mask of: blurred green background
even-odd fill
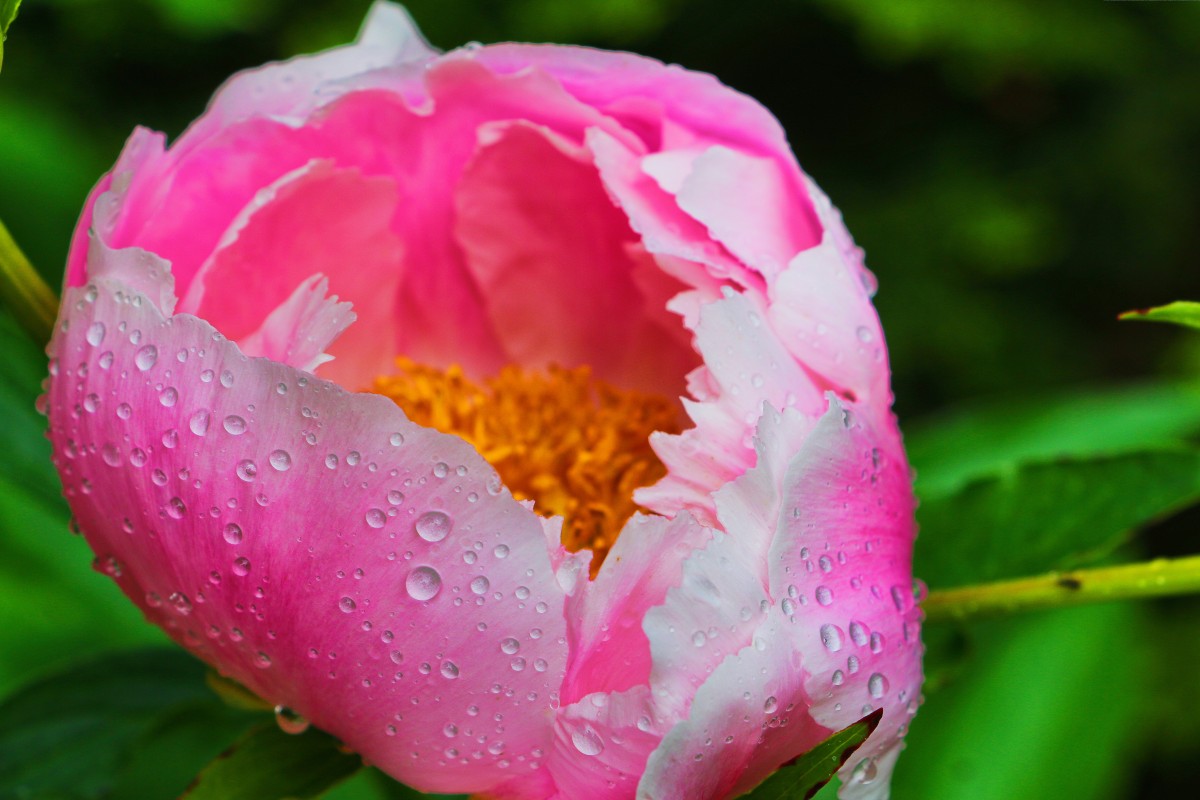
[[[800,162],[838,204],[881,284],[877,302],[891,349],[898,414],[908,431],[918,473],[966,439],[936,446],[938,426],[982,402],[993,420],[1014,409],[1056,408],[1069,425],[1073,396],[1134,383],[1152,395],[1120,395],[1128,410],[1159,402],[1168,423],[1145,431],[1195,437],[1197,399],[1155,388],[1200,376],[1200,337],[1170,327],[1116,323],[1119,311],[1200,296],[1200,10],[1194,3],[895,0],[413,0],[407,7],[432,43],[445,49],[473,40],[558,41],[632,50],[708,72],[763,101],[783,121]],[[1181,599],[1048,613],[968,627],[930,626],[928,697],[897,772],[896,800],[1072,797],[1076,800],[1161,797],[1193,786],[1200,755],[1200,602]],[[58,285],[69,236],[86,193],[138,123],[176,135],[198,114],[217,85],[237,69],[351,40],[368,2],[262,0],[27,0],[7,42],[0,82],[0,216],[51,284]],[[5,460],[0,469],[0,697],[53,668],[117,648],[163,641],[105,579],[89,571],[90,554],[68,527],[33,404],[45,359],[4,313],[0,320],[0,410],[5,416]],[[1193,508],[1146,527],[1121,546],[1127,558],[1200,552],[1200,515]],[[218,751],[243,721],[214,712],[210,733],[188,739],[190,756],[162,755],[163,793]],[[342,799],[389,796],[365,773],[333,795]],[[127,776],[78,796],[112,797],[133,768],[123,761]],[[983,440],[1011,435],[983,425]],[[0,783],[15,768],[0,757]]]

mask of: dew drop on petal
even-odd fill
[[[766,700],[763,707],[763,712],[766,714],[773,714],[778,708],[778,699],[774,696],[770,696]]]
[[[886,677],[880,673],[873,673],[868,679],[867,685],[870,696],[876,699],[882,698],[886,693],[889,687]]]
[[[203,408],[193,413],[189,421],[189,428],[194,435],[201,436],[206,435],[210,424],[211,416],[209,412]]]
[[[406,578],[405,587],[411,598],[420,601],[426,601],[432,599],[440,592],[442,585],[441,577],[437,571],[431,567],[421,566],[412,570]]]
[[[286,471],[291,468],[292,462],[290,454],[286,451],[281,449],[276,449],[269,455],[268,460],[272,468],[280,472]]]
[[[235,436],[245,433],[247,426],[245,419],[237,415],[227,415],[223,421],[223,426],[226,432]]]
[[[604,744],[600,735],[590,727],[585,726],[578,729],[573,730],[571,734],[571,740],[574,747],[582,754],[588,756],[596,756],[602,753],[604,749]]]
[[[103,322],[99,321],[95,321],[89,327],[86,332],[85,337],[89,345],[94,346],[98,346],[104,339],[106,332],[106,328]]]
[[[511,655],[517,653],[520,648],[520,643],[515,638],[509,637],[504,639],[500,643],[500,648],[503,653]]]
[[[135,366],[141,371],[146,371],[152,368],[157,361],[158,353],[157,348],[152,345],[146,345],[138,350],[135,355],[134,360]]]
[[[344,613],[352,613],[356,608],[356,604],[354,600],[348,596],[344,596],[339,601],[338,605],[340,610]]]
[[[459,668],[452,661],[444,661],[440,667],[440,671],[443,677],[449,680],[455,679],[459,677]]]
[[[227,523],[223,530],[223,537],[228,544],[239,544],[243,538],[243,530],[237,523]]]
[[[825,606],[831,605],[833,597],[832,592],[828,587],[823,585],[817,587],[814,592],[816,600],[820,605]]]
[[[277,705],[274,709],[275,719],[278,726],[281,731],[287,734],[296,735],[304,733],[310,727],[310,723],[305,718],[289,708],[282,705]]]
[[[365,514],[365,520],[369,527],[377,529],[385,526],[387,517],[385,512],[381,509],[377,508],[370,508]]]
[[[243,482],[252,482],[257,474],[257,466],[253,460],[248,459],[244,459],[238,463],[236,470],[237,475]]]
[[[477,576],[470,581],[470,588],[473,593],[477,595],[484,595],[490,587],[490,582],[485,576]]]
[[[438,542],[446,538],[453,526],[450,516],[443,512],[434,510],[425,512],[418,517],[414,525],[416,533],[424,540],[430,542]]]
[[[822,642],[827,649],[831,652],[835,652],[841,649],[842,645],[842,638],[840,629],[836,625],[830,624],[823,624],[820,629],[820,634]]]
[[[251,568],[251,564],[248,558],[244,557],[239,557],[233,562],[232,569],[233,573],[239,577],[243,577],[249,574]]]

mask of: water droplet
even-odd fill
[[[817,601],[821,606],[829,606],[832,602],[832,591],[827,587],[822,585],[816,588],[814,594]]]
[[[168,516],[177,520],[183,519],[186,514],[186,506],[182,500],[178,497],[172,497],[166,505],[165,510]]]
[[[370,508],[365,514],[365,520],[369,527],[377,529],[382,528],[386,522],[386,514],[382,509],[376,508]]]
[[[443,462],[439,462],[434,465],[432,472],[436,478],[445,478],[449,472],[449,466]]]
[[[127,420],[132,416],[132,407],[127,403],[120,403],[116,409],[116,414],[120,419]]]
[[[282,705],[277,705],[274,709],[275,719],[280,730],[287,734],[296,735],[304,733],[310,726],[308,720],[294,711]]]
[[[338,605],[340,610],[344,613],[352,613],[356,608],[356,603],[352,598],[345,596],[340,599]]]
[[[393,446],[401,446],[404,442],[404,436],[398,432],[393,432],[389,437],[389,443]]]
[[[695,647],[703,647],[707,642],[707,638],[703,631],[695,631],[692,636],[692,642]]]
[[[452,661],[444,661],[440,667],[440,671],[443,677],[449,680],[457,679],[460,673],[459,668]]]
[[[858,763],[853,769],[848,782],[851,785],[866,785],[871,783],[877,778],[878,770],[875,760],[869,756]]]
[[[876,699],[882,698],[886,693],[889,687],[886,677],[880,673],[873,673],[868,679],[867,685],[870,696]]]
[[[878,632],[872,632],[869,641],[870,648],[873,653],[879,653],[883,650],[884,642],[884,636]]]
[[[254,461],[249,459],[244,459],[238,463],[236,470],[236,474],[243,482],[252,482],[257,474],[257,467]]]
[[[178,391],[173,387],[166,387],[161,393],[159,397],[160,404],[169,408],[174,406],[178,400]]]
[[[413,599],[420,601],[427,601],[433,598],[440,592],[442,584],[441,577],[437,571],[431,567],[424,566],[416,568],[410,572],[406,579],[405,586],[408,593]]]
[[[453,526],[452,520],[446,513],[434,510],[425,512],[418,517],[414,525],[416,533],[424,540],[430,542],[437,542],[446,538]]]
[[[235,575],[242,577],[248,575],[251,569],[251,564],[248,558],[244,557],[239,557],[234,560],[232,567],[232,570]]]
[[[868,343],[872,341],[873,335],[871,331],[865,326],[859,326],[856,331],[857,338],[864,343]]]
[[[104,339],[106,332],[106,327],[102,321],[95,321],[89,327],[86,332],[85,337],[89,345],[94,346],[98,346]]]
[[[130,453],[130,463],[135,467],[139,468],[145,465],[148,460],[147,454],[141,448],[134,448]]]
[[[120,451],[111,443],[105,443],[101,449],[102,460],[110,467],[116,467],[120,465],[121,461]]]
[[[165,448],[172,449],[178,445],[178,432],[174,429],[169,429],[163,433],[161,442]]]
[[[507,557],[510,551],[508,545],[500,544],[493,549],[494,556],[498,559],[503,559]]]
[[[226,369],[220,373],[220,382],[223,387],[227,388],[231,388],[234,382],[234,378],[233,374],[230,370]]]
[[[477,595],[485,595],[490,586],[489,580],[483,576],[477,576],[470,581],[470,588],[473,593]]]
[[[226,432],[234,436],[242,435],[246,430],[247,426],[245,419],[237,415],[227,415],[223,421],[223,426]]]
[[[600,735],[588,725],[581,728],[573,730],[571,734],[572,743],[578,752],[587,756],[596,756],[604,751],[604,744]]]
[[[851,638],[857,646],[863,646],[867,644],[869,639],[865,626],[856,621],[852,621],[849,626],[849,631]]]
[[[134,362],[136,367],[141,371],[146,371],[152,368],[155,364],[157,360],[158,354],[157,348],[152,345],[146,345],[138,350],[135,355]]]
[[[280,472],[284,472],[290,469],[292,462],[290,454],[286,451],[281,449],[277,449],[270,454],[268,459],[271,467]]]
[[[200,436],[204,436],[208,431],[211,419],[210,413],[206,409],[201,409],[193,413],[189,421],[189,428],[193,434]]]
[[[227,523],[223,530],[223,537],[227,543],[237,545],[243,540],[243,531],[241,527],[235,523]]]
[[[778,708],[778,699],[774,696],[769,696],[764,703],[763,710],[765,714],[773,714]]]
[[[506,654],[512,655],[518,652],[520,648],[520,643],[515,638],[509,637],[500,641],[500,650]]]
[[[820,634],[822,642],[827,649],[831,652],[835,652],[841,649],[842,645],[842,635],[841,631],[836,625],[830,624],[823,624],[820,629]]]
[[[173,592],[168,596],[168,601],[179,614],[186,616],[191,614],[193,607],[189,598],[184,594],[180,592]]]

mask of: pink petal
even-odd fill
[[[265,357],[310,373],[333,357],[324,351],[356,318],[350,303],[338,302],[336,296],[328,297],[328,280],[318,273],[302,282],[287,300],[271,312],[255,332],[243,338],[238,344],[244,354],[253,357]]]
[[[502,489],[491,468],[463,441],[413,425],[385,398],[354,394],[270,360],[248,359],[204,321],[187,315],[167,317],[124,279],[139,280],[135,258],[66,293],[60,326],[49,349],[54,358],[48,393],[51,438],[68,501],[105,569],[154,622],[195,653],[265,698],[297,710],[399,779],[428,791],[489,791],[534,765],[551,745],[554,694],[561,684],[568,661],[563,601],[539,520]]]
[[[759,614],[748,645],[721,661],[696,693],[688,718],[673,727],[650,757],[637,791],[638,800],[673,800],[677,798],[712,798],[736,796],[751,789],[777,768],[827,737],[831,731],[811,722],[805,712],[808,703],[803,684],[805,674],[799,651],[785,646],[784,621],[778,607],[772,606],[765,615]]]
[[[654,719],[655,711],[649,688],[643,684],[622,692],[591,694],[568,706],[564,706],[558,714],[553,748],[546,767],[561,798],[610,798],[614,800],[631,797],[646,766],[647,759],[663,736],[662,725]]]
[[[677,395],[682,388],[683,375],[696,364],[696,356],[690,345],[654,322],[648,301],[634,276],[636,263],[631,252],[636,240],[623,214],[612,205],[584,151],[543,128],[516,122],[487,125],[480,129],[481,147],[464,173],[456,199],[456,235],[466,255],[468,266],[486,299],[486,312],[510,361],[532,367],[589,365],[600,378],[623,386]],[[685,287],[676,282],[660,290],[655,286],[658,317],[662,314],[664,299]]]
[[[692,286],[713,288],[729,278],[744,286],[757,286],[758,278],[711,239],[703,226],[680,209],[672,196],[663,190],[643,169],[641,164],[644,153],[601,130],[595,129],[588,132],[587,143],[605,186],[614,200],[627,215],[630,227],[638,234],[647,250],[656,255],[676,259],[678,265],[691,267],[685,272],[678,275]]]
[[[187,132],[186,137],[195,142],[221,129],[253,117],[270,117],[302,123],[317,107],[342,94],[339,84],[373,70],[410,64],[419,65],[437,56],[438,52],[427,43],[404,8],[396,4],[377,0],[371,6],[355,43],[309,56],[302,56],[237,73],[220,88],[207,111]]]
[[[325,161],[315,161],[260,190],[258,197],[239,214],[196,276],[180,309],[204,318],[232,340],[240,340],[257,330],[268,313],[288,300],[297,287],[326,269],[331,291],[354,307],[354,314],[368,323],[351,329],[328,350],[337,361],[321,373],[349,388],[367,387],[375,376],[390,371],[396,352],[394,344],[399,321],[392,315],[401,274],[403,246],[391,227],[398,203],[395,182],[385,177],[367,177],[355,170],[338,170]]]
[[[713,146],[696,159],[677,196],[680,208],[705,225],[711,236],[723,244],[737,258],[770,279],[777,275],[793,256],[820,240],[821,228],[806,197],[800,194],[793,175],[785,176],[775,159],[756,156],[721,146]]]
[[[663,603],[668,590],[682,580],[684,560],[711,539],[713,532],[685,513],[669,520],[659,516],[634,516],[625,526],[595,578],[568,604],[568,617],[572,635],[571,662],[561,695],[564,703],[573,703],[585,695],[599,692],[620,692],[649,682],[651,673],[651,645],[641,624],[646,611]]]
[[[703,375],[694,376],[693,387],[703,379],[704,392],[692,388],[694,394],[705,394],[703,404],[684,404],[696,426],[678,435],[655,434],[650,441],[670,473],[660,482],[635,494],[639,502],[660,513],[672,513],[685,507],[710,520],[713,509],[711,494],[754,464],[754,453],[750,439],[766,403],[778,408],[795,407],[812,414],[825,407],[822,391],[786,349],[774,331],[759,299],[751,294],[731,294],[701,308],[699,324],[695,332],[697,346],[704,359]]]
[[[844,396],[864,401],[874,406],[879,414],[886,415],[891,403],[886,352],[882,331],[857,265],[847,262],[833,235],[829,232],[821,244],[798,255],[772,286],[769,319],[787,348],[815,377],[815,382]]]
[[[806,691],[813,699],[812,715],[819,724],[838,730],[878,707],[885,709],[881,725],[841,773],[844,799],[886,797],[891,764],[902,745],[902,736],[919,703],[921,681],[920,609],[914,602],[911,574],[912,541],[915,534],[910,477],[893,418],[875,421],[868,409],[834,402],[791,462],[783,478],[782,510],[769,555],[771,595],[784,600],[793,623],[785,627],[793,648],[806,654]]]

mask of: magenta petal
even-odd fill
[[[619,692],[649,682],[651,671],[651,644],[642,627],[642,620],[647,610],[663,603],[668,590],[682,580],[684,560],[713,537],[713,530],[700,524],[689,514],[683,513],[670,520],[657,516],[635,516],[626,524],[595,579],[586,586],[586,591],[571,600],[568,606],[573,638],[570,670],[562,692],[563,702],[574,702],[584,695],[599,692]]]
[[[205,322],[187,314],[168,318],[115,274],[67,292],[55,339],[47,405],[56,460],[75,517],[106,570],[153,621],[196,654],[267,699],[298,711],[398,778],[425,791],[486,791],[511,779],[514,764],[527,771],[551,745],[553,699],[564,678],[567,658],[563,599],[538,518],[510,497],[487,464],[463,441],[410,424],[393,404],[378,396],[356,395],[267,359],[249,359]]]
[[[915,604],[911,574],[912,542],[915,532],[909,474],[892,418],[877,423],[854,407],[834,402],[791,462],[783,479],[782,509],[768,561],[772,596],[784,598],[792,623],[785,628],[792,647],[805,654],[806,690],[813,699],[812,716],[819,724],[838,730],[877,708],[885,708],[882,723],[841,773],[844,799],[886,797],[891,764],[902,746],[903,734],[919,703],[921,681],[920,607]]]
[[[826,737],[831,731],[811,723],[805,712],[804,665],[799,651],[781,645],[786,624],[777,606],[771,606],[752,630],[751,643],[721,661],[697,691],[688,718],[673,727],[650,757],[637,791],[638,800],[673,800],[677,798],[715,798],[736,796],[754,787],[782,764],[798,756]]]
[[[543,128],[517,122],[489,125],[480,129],[481,147],[465,171],[456,198],[456,235],[485,300],[487,314],[510,361],[536,367],[589,365],[598,377],[616,384],[675,395],[681,390],[680,379],[697,361],[691,346],[650,321],[647,299],[635,279],[635,237],[627,221],[607,196],[585,151]],[[668,297],[685,287],[677,282],[673,288],[655,291]],[[666,301],[655,296],[659,314]],[[570,215],[561,214],[564,207],[573,209]]]
[[[648,757],[662,739],[662,725],[657,721],[649,687],[640,685],[623,692],[591,694],[559,710],[552,753],[546,765],[561,798],[601,798],[615,800],[631,797],[645,768]]]
[[[330,289],[341,301],[349,302],[364,325],[353,327],[328,349],[335,362],[321,373],[351,389],[368,387],[375,376],[390,371],[396,353],[397,321],[392,313],[401,276],[403,245],[391,228],[398,201],[395,181],[385,177],[367,177],[355,170],[338,170],[325,161],[314,161],[260,191],[254,203],[243,210],[194,279],[180,308],[207,320],[231,340],[241,340],[257,330],[265,318],[314,275],[326,274]],[[294,361],[263,350],[259,352],[304,368],[312,359],[308,353]],[[327,335],[321,347],[330,343]]]

